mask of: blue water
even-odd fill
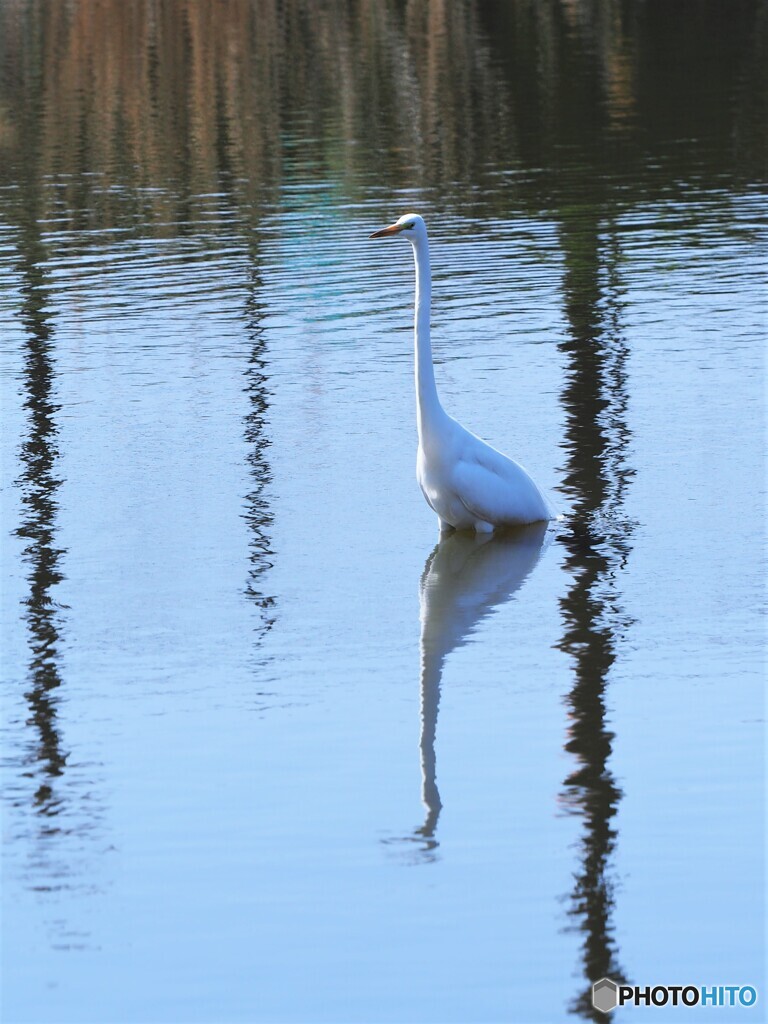
[[[663,4],[430,6],[401,15],[398,5],[272,5],[108,4],[97,14],[82,0],[66,9],[18,2],[0,12],[5,101],[0,216],[3,456],[3,1021],[20,1022],[541,1022],[604,1018],[590,1006],[590,984],[603,976],[635,984],[756,985],[755,1008],[619,1010],[611,1019],[762,1021],[765,993],[764,582],[765,197],[754,4],[703,5],[687,28]],[[411,255],[406,244],[367,236],[410,208],[426,216],[432,240],[436,374],[444,406],[466,425],[526,465],[563,515],[555,524],[494,539],[439,538],[415,480]]]

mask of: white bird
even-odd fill
[[[415,372],[418,434],[417,479],[428,505],[437,513],[441,533],[452,529],[491,533],[495,528],[526,524],[553,519],[555,514],[546,498],[523,467],[471,433],[443,410],[436,388],[430,338],[431,275],[427,232],[424,220],[418,214],[406,214],[393,224],[371,234],[370,239],[400,234],[411,243],[414,253],[416,277],[415,302]]]

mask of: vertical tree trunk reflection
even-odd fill
[[[21,318],[27,333],[24,360],[24,406],[28,413],[28,432],[21,445],[20,458],[24,468],[17,482],[21,492],[22,515],[16,534],[27,542],[22,554],[29,568],[25,615],[29,634],[29,689],[25,693],[37,738],[33,759],[43,772],[35,796],[36,805],[46,813],[55,813],[57,804],[52,781],[63,773],[66,761],[57,726],[56,692],[60,685],[61,613],[55,599],[55,588],[62,579],[61,562],[64,551],[58,546],[56,537],[57,495],[61,482],[56,473],[58,456],[56,415],[58,408],[54,400],[55,368],[45,272],[45,251],[35,224],[34,209],[26,210],[19,238],[19,258],[17,267],[22,279],[21,292],[23,297]]]
[[[605,976],[622,980],[612,922],[614,900],[611,861],[617,837],[614,820],[622,793],[609,766],[614,738],[606,723],[606,690],[627,619],[620,605],[616,579],[630,551],[630,530],[620,513],[631,472],[626,461],[629,432],[626,422],[626,349],[618,322],[618,288],[610,228],[592,208],[584,208],[563,221],[561,237],[566,266],[564,286],[566,313],[571,332],[560,347],[566,359],[566,383],[562,397],[567,419],[565,488],[574,505],[567,532],[560,537],[567,550],[566,566],[573,583],[561,603],[564,631],[560,647],[573,658],[574,684],[566,699],[569,721],[566,748],[577,764],[563,782],[562,805],[583,819],[579,866],[575,876],[569,911],[584,934],[582,953],[586,988],[576,997],[572,1010],[595,1020],[600,1017],[591,1004],[591,983]]]

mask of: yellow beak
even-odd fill
[[[396,223],[374,232],[368,237],[372,239],[396,234],[403,230],[403,225]]]

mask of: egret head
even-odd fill
[[[394,224],[374,232],[368,237],[376,238],[399,234],[406,238],[414,244],[420,237],[426,237],[426,226],[422,217],[414,213],[402,215]]]

